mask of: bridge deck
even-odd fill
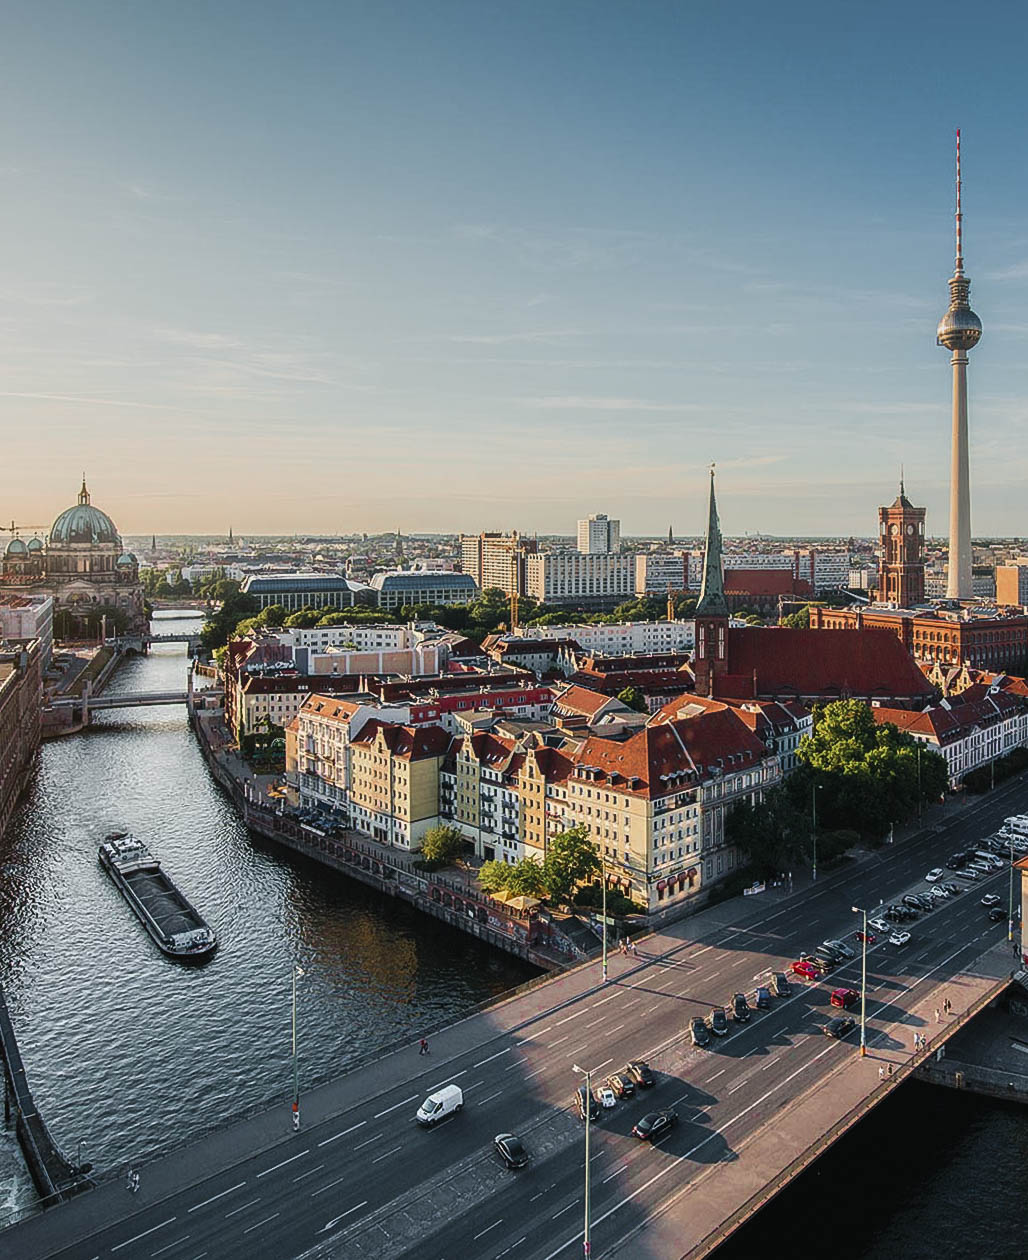
[[[148,1164],[138,1200],[111,1183],[9,1233],[20,1257],[90,1257],[116,1249],[120,1260],[162,1253],[174,1260],[206,1250],[224,1259],[294,1257],[305,1248],[358,1260],[382,1255],[382,1226],[388,1230],[390,1257],[493,1257],[517,1246],[517,1260],[555,1260],[581,1252],[582,1128],[572,1111],[575,1062],[595,1070],[594,1083],[632,1057],[646,1056],[658,1075],[658,1086],[606,1113],[592,1131],[593,1256],[654,1260],[707,1253],[721,1236],[913,1069],[912,1033],[925,1033],[933,1049],[994,992],[1011,967],[1002,925],[989,924],[978,898],[1007,880],[1002,872],[918,922],[906,948],[879,941],[869,954],[869,1057],[860,1059],[853,1035],[842,1044],[822,1036],[831,988],[858,984],[859,957],[813,986],[803,986],[704,1051],[687,1043],[688,1022],[820,940],[853,933],[852,906],[895,897],[965,839],[984,834],[1024,793],[1016,782],[974,809],[955,814],[949,826],[849,867],[786,899],[778,891],[754,903],[726,903],[643,941],[638,958],[613,955],[608,986],[600,984],[599,963],[589,963],[432,1036],[429,1057],[406,1045],[303,1097],[303,1129],[293,1135],[286,1102]],[[412,1110],[429,1091],[452,1079],[465,1091],[465,1110],[438,1131],[421,1131],[412,1122]],[[534,1158],[517,1177],[502,1173],[491,1152],[492,1134],[511,1129],[523,1135]],[[676,1107],[681,1121],[667,1138],[653,1146],[632,1139],[631,1126],[647,1109]],[[956,1008],[942,1018],[943,996]]]

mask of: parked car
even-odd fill
[[[743,1023],[748,1022],[751,1017],[751,1011],[744,993],[736,993],[732,996],[731,1003],[731,1012],[734,1019],[738,1022]]]
[[[584,1120],[588,1114],[589,1121],[595,1121],[599,1119],[601,1112],[600,1106],[594,1094],[583,1084],[576,1090],[576,1104],[580,1118]]]
[[[918,893],[914,895],[917,902],[921,909],[929,912],[935,908],[936,902],[929,893]]]
[[[608,1086],[603,1086],[597,1091],[600,1104],[604,1109],[615,1108],[617,1101],[617,1097],[614,1091]]]
[[[861,944],[872,945],[876,942],[877,938],[875,934],[870,932],[866,933],[859,931],[856,934],[856,938]]]
[[[830,1020],[824,1027],[824,1034],[836,1039],[842,1039],[855,1027],[855,1023],[854,1019],[847,1017],[841,1017]]]
[[[887,932],[890,930],[888,921],[880,917],[869,919],[869,926],[875,929],[876,932]]]
[[[980,873],[968,868],[963,868],[956,871],[956,876],[969,882],[977,882],[980,878]]]
[[[608,1077],[606,1083],[614,1092],[620,1098],[625,1098],[632,1097],[635,1092],[635,1086],[633,1081],[624,1073],[616,1073]]]
[[[836,957],[818,950],[811,956],[811,960],[822,969],[823,972],[828,972],[837,965],[839,961]]]
[[[892,933],[889,939],[889,943],[895,946],[905,946],[911,939],[911,934],[906,931],[897,931]]]
[[[822,944],[842,954],[843,958],[850,959],[854,957],[856,952],[853,947],[845,942],[835,939],[829,938]]]
[[[693,1046],[705,1047],[710,1044],[710,1033],[706,1024],[702,1018],[695,1017],[690,1020],[690,1035]]]
[[[997,906],[1000,903],[1001,899],[997,894],[990,893],[981,898],[980,905],[987,907]]]
[[[754,1004],[758,1010],[765,1010],[771,1008],[771,994],[768,987],[762,986],[757,986],[755,993]]]
[[[942,868],[937,867],[929,871],[925,876],[925,880],[928,882],[933,883],[941,879],[944,873]]]
[[[938,902],[948,900],[951,894],[947,892],[942,885],[936,885],[932,888],[931,893],[932,897]]]
[[[953,882],[948,882],[941,885],[951,896],[960,894],[964,891],[962,886]]]
[[[800,960],[795,962],[790,966],[793,973],[808,981],[817,981],[823,972],[811,962],[807,960]]]
[[[773,973],[770,980],[770,987],[775,996],[780,997],[787,997],[791,995],[791,987],[787,977],[782,973]]]
[[[835,966],[847,961],[847,956],[840,950],[835,945],[824,942],[815,950],[815,955],[819,955],[831,959]]]
[[[834,1007],[842,1008],[847,1010],[854,1005],[860,1000],[860,995],[858,991],[850,988],[837,988],[830,994],[830,1004]]]
[[[923,908],[919,898],[913,894],[908,894],[902,897],[902,904],[910,908],[915,910]]]
[[[707,1023],[711,1032],[718,1036],[725,1036],[729,1031],[729,1026],[726,1012],[723,1007],[715,1006],[711,1011],[707,1019]]]
[[[642,1060],[634,1060],[627,1063],[625,1073],[639,1086],[646,1088],[652,1087],[655,1083],[654,1075],[646,1062]]]
[[[962,868],[965,863],[964,854],[954,854],[947,860],[946,865],[947,869],[957,871]]]
[[[678,1118],[677,1112],[673,1108],[649,1113],[641,1118],[633,1127],[632,1131],[633,1135],[642,1140],[655,1141],[662,1137],[674,1126]]]
[[[1004,921],[1007,917],[1007,912],[1001,907],[994,907],[989,910],[988,917],[991,922],[999,922]]]
[[[494,1136],[494,1149],[508,1169],[517,1169],[525,1167],[529,1160],[528,1152],[519,1138],[512,1134],[504,1133]]]

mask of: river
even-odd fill
[[[34,1095],[57,1142],[73,1160],[78,1150],[101,1171],[125,1166],[259,1105],[291,1097],[291,965],[298,962],[297,1017],[301,1089],[339,1073],[383,1046],[417,1037],[536,974],[534,969],[313,862],[253,842],[208,774],[186,722],[184,707],[130,709],[98,715],[91,730],[44,744],[35,780],[0,850],[0,973]],[[207,965],[184,967],[159,953],[97,863],[97,844],[112,830],[128,830],[144,839],[219,935],[219,949]],[[185,647],[168,644],[123,663],[107,693],[184,689]],[[34,1204],[35,1195],[12,1131],[0,1132],[0,1221]],[[157,614],[154,633],[178,633],[199,625],[196,615]]]
[[[301,1088],[342,1071],[380,1046],[406,1040],[529,977],[529,968],[326,869],[253,843],[208,775],[180,708],[152,708],[100,715],[91,731],[44,745],[34,784],[0,852],[0,970],[35,1096],[57,1140],[73,1158],[78,1149],[101,1170],[124,1166],[246,1111],[290,1095],[290,963],[299,961],[298,1012]],[[1020,1108],[912,1083],[902,1087],[718,1253],[718,1260],[746,1260],[771,1251],[844,1260],[892,1260],[896,1255],[963,1259],[969,1252],[993,1260],[1022,1256],[1028,1219],[1028,1115]],[[96,844],[114,828],[144,836],[219,933],[220,947],[208,966],[186,968],[160,955],[96,863]],[[183,649],[168,644],[122,666],[109,691],[175,690],[184,684]],[[12,1132],[0,1132],[0,1219],[33,1206],[35,1196]],[[197,625],[197,618],[163,615],[156,629],[170,634]]]

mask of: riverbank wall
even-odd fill
[[[559,971],[581,960],[580,954],[545,915],[538,913],[528,916],[506,915],[466,883],[449,877],[446,873],[426,873],[416,868],[414,855],[389,852],[385,846],[349,830],[332,836],[300,823],[278,809],[253,799],[245,783],[230,770],[223,750],[214,745],[207,717],[190,705],[189,720],[211,776],[230,799],[250,833],[336,870],[388,896],[400,898],[421,912],[549,972]]]

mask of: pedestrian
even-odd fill
[[[878,1069],[879,1079],[883,1080],[885,1076],[885,1070],[883,1065],[880,1065]]]
[[[422,1037],[419,1044],[419,1055],[424,1055],[429,1053],[429,1046],[426,1038]]]
[[[941,1022],[941,1014],[939,1008],[935,1008],[935,1018],[936,1022]]]
[[[631,949],[633,956],[638,957],[638,950],[637,945],[634,940],[631,943]]]
[[[133,1169],[129,1168],[127,1172],[126,1185],[126,1189],[131,1192],[134,1190],[134,1180],[135,1174]]]
[[[893,1065],[890,1063],[888,1067],[888,1076],[892,1078],[893,1072]]]

